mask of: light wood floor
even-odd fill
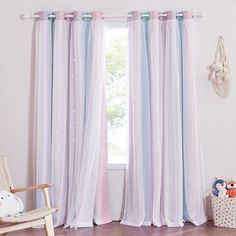
[[[160,236],[219,236],[236,236],[236,229],[220,228],[214,227],[212,222],[210,221],[205,224],[201,226],[196,227],[191,224],[187,224],[182,228],[168,228],[164,226],[160,228],[154,226],[150,227],[132,227],[119,224],[119,222],[115,222],[108,224],[100,226],[96,226],[93,228],[81,228],[77,230],[69,229],[56,228],[55,231],[56,235],[60,236],[64,235],[69,236]],[[9,236],[31,236],[29,235],[38,236],[45,236],[45,233],[43,229],[30,229],[28,230],[19,231],[12,233],[10,233]]]

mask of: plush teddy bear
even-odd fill
[[[17,215],[18,214],[22,212],[23,212],[24,208],[23,203],[21,199],[15,195],[7,191],[3,190],[4,191],[0,191],[0,217],[4,217]]]
[[[209,68],[211,71],[211,72],[209,79],[211,80],[215,80],[216,78],[217,83],[223,83],[223,80],[227,80],[228,78],[228,71],[227,67],[226,67],[220,62],[215,62],[215,63],[209,66]]]
[[[213,64],[212,65],[213,70],[217,72],[220,71],[224,70],[223,69],[223,66],[221,62],[217,61],[219,62],[216,62]]]
[[[213,190],[212,192],[214,196],[221,197],[228,197],[227,192],[226,186],[226,182],[222,179],[216,179],[213,185]]]
[[[227,193],[229,197],[229,198],[233,198],[236,197],[236,182],[232,180],[231,180],[227,182],[227,187],[226,185],[227,189]]]

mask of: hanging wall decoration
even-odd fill
[[[223,98],[229,97],[228,96],[230,92],[230,77],[228,59],[226,55],[226,51],[223,42],[223,37],[219,35],[218,42],[214,62],[209,67],[210,72],[209,76],[209,80],[211,80],[213,88],[217,95],[218,95]]]

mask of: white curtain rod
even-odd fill
[[[20,19],[24,20],[29,19],[35,19],[39,18],[39,15],[35,14],[34,15],[26,14],[21,14],[20,17]],[[126,15],[103,15],[104,18],[129,18],[133,16],[129,14],[128,14]],[[195,12],[194,14],[193,12],[193,17],[200,18],[204,17],[207,14],[204,12]],[[65,18],[72,18],[75,17],[71,14],[65,14]],[[183,16],[183,13],[177,11],[176,16]],[[55,18],[55,14],[49,14],[48,17],[51,18]],[[158,17],[167,16],[165,13],[160,13]],[[86,13],[82,16],[86,17],[90,17],[91,15],[88,13]],[[147,13],[143,13],[140,15],[145,16],[149,16],[149,14]]]

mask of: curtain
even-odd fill
[[[196,88],[194,44],[195,37],[194,22],[191,12],[183,12],[183,17],[176,17],[176,12],[168,11],[166,17],[159,18],[159,12],[150,12],[148,16],[142,16],[140,12],[131,12],[132,16],[128,22],[129,34],[129,72],[130,76],[129,85],[129,156],[126,189],[125,208],[122,223],[135,226],[148,225],[153,224],[157,226],[182,227],[185,221],[189,221],[196,225],[200,225],[206,221],[204,198],[201,149],[196,101]]]
[[[54,226],[64,225],[66,227],[85,227],[92,226],[93,222],[97,224],[103,224],[111,221],[109,209],[107,171],[106,98],[105,90],[104,73],[103,20],[100,12],[93,12],[84,16],[83,12],[72,12],[73,18],[65,18],[65,12],[55,12],[55,19],[48,19],[48,12],[40,12],[35,24],[35,60],[34,135],[35,165],[35,175],[36,183],[52,182],[53,187],[50,193],[52,201],[52,205],[58,207],[59,211],[54,216]],[[43,207],[44,203],[41,195],[37,192],[36,199],[36,207]]]

